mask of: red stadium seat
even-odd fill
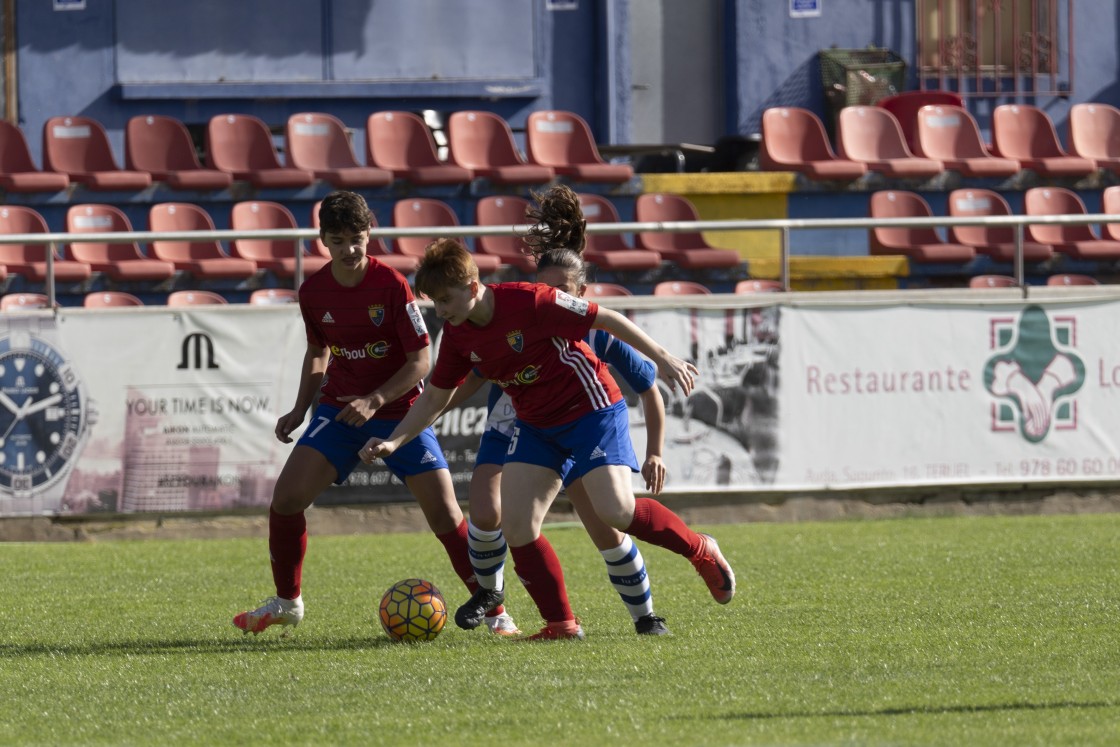
[[[762,118],[762,137],[760,149],[760,163],[763,169],[770,171],[796,171],[815,181],[851,181],[859,178],[867,172],[866,165],[847,159],[838,158],[830,145],[823,125],[815,114],[807,110],[795,107],[773,107],[765,111]]]
[[[778,281],[762,279],[746,279],[737,282],[734,289],[734,294],[746,294],[776,292],[783,292],[782,284]]]
[[[991,126],[994,150],[997,155],[1018,160],[1023,168],[1031,170],[1044,177],[1073,177],[1091,175],[1096,169],[1096,164],[1090,159],[1070,155],[1063,149],[1051,120],[1040,108],[1023,104],[1005,104],[996,107],[993,113]]]
[[[894,178],[929,178],[941,173],[944,167],[940,161],[914,156],[907,146],[898,122],[888,110],[874,106],[849,106],[840,110],[838,129],[838,151],[840,156],[865,164],[869,170]]]
[[[632,296],[633,294],[624,286],[616,284],[606,283],[589,283],[585,291],[584,298],[619,297]]]
[[[1080,103],[1071,107],[1068,122],[1069,143],[1071,154],[1092,160],[1098,168],[1120,174],[1120,110],[1107,104],[1099,103]]]
[[[707,287],[700,283],[691,281],[663,281],[654,285],[653,290],[653,296],[710,295],[711,291]]]
[[[1014,277],[994,274],[986,274],[972,277],[969,281],[969,288],[975,289],[988,288],[1010,288],[1019,287],[1019,284]]]
[[[396,177],[420,186],[469,184],[474,177],[469,169],[440,161],[431,132],[420,117],[409,112],[398,111],[376,112],[369,116],[366,129],[367,163],[389,171]]]
[[[1050,246],[1056,252],[1078,260],[1109,261],[1120,259],[1120,241],[1113,238],[1100,238],[1090,225],[1060,225],[1028,224],[1025,228],[1026,235],[1033,241]],[[1056,215],[1087,215],[1086,207],[1077,194],[1067,189],[1056,187],[1038,187],[1027,190],[1024,196],[1024,213],[1029,216]]]
[[[482,177],[497,185],[530,185],[547,183],[553,179],[555,173],[551,167],[525,163],[519,153],[508,123],[497,115],[484,111],[458,111],[451,115],[448,125],[451,158],[458,165],[469,170],[477,177]]]
[[[212,291],[202,290],[183,290],[170,293],[167,298],[167,305],[173,307],[207,305],[228,305],[227,300],[221,295]]]
[[[917,142],[915,154],[941,161],[946,169],[955,171],[966,177],[1008,177],[1020,172],[1020,164],[1012,159],[995,157],[990,154],[982,141],[978,125],[969,112],[961,106],[924,106],[917,114]]]
[[[1120,185],[1114,185],[1104,189],[1101,196],[1102,208],[1101,213],[1120,216]],[[1102,227],[1103,235],[1111,239],[1120,240],[1120,224],[1108,223]]]
[[[310,186],[315,180],[314,173],[301,169],[282,166],[269,130],[263,121],[254,116],[239,114],[221,114],[210,118],[207,129],[207,153],[209,166],[230,174],[234,179],[247,181],[257,188],[300,188]]]
[[[480,226],[518,226],[527,224],[526,212],[530,202],[518,196],[485,196],[476,202],[476,223]],[[535,257],[531,254],[522,238],[512,234],[493,236],[481,236],[476,239],[478,253],[499,257],[503,264],[509,265],[526,274],[534,274],[537,267]]]
[[[575,181],[588,182],[625,183],[635,174],[631,166],[623,164],[609,164],[602,159],[587,122],[580,116],[572,112],[556,110],[534,111],[528,117],[526,128],[526,153],[529,163],[552,168],[556,174],[569,177]]]
[[[49,244],[0,244],[0,266],[6,267],[8,273],[21,276],[29,282],[40,283],[47,281],[47,252],[52,250]],[[31,207],[15,205],[0,206],[0,234],[42,234],[50,232],[44,218]],[[88,264],[59,258],[57,252],[52,256],[55,280],[61,282],[81,282],[91,278],[92,270]]]
[[[25,193],[36,192],[58,192],[66,189],[70,181],[66,174],[42,171],[34,164],[27,141],[22,130],[17,126],[5,120],[0,120],[0,189],[9,192]]]
[[[286,126],[287,156],[291,165],[297,168],[310,171],[318,178],[340,189],[356,189],[382,187],[391,183],[394,177],[389,171],[376,167],[360,165],[357,161],[342,121],[327,113],[301,113],[290,116]]]
[[[951,242],[973,247],[979,253],[1000,262],[1012,262],[1015,258],[1015,229],[1010,226],[977,225],[973,226],[952,226],[949,230],[949,238]],[[967,218],[993,216],[1007,216],[1012,214],[1009,206],[1002,196],[990,189],[957,189],[948,195],[948,210],[951,217]],[[1022,249],[1024,261],[1030,263],[1043,262],[1052,259],[1053,251],[1049,246],[1026,240],[1025,231]]]
[[[703,269],[724,269],[738,267],[743,261],[737,251],[711,246],[700,232],[683,233],[675,232],[641,232],[637,234],[636,246],[655,251],[665,260],[672,262],[682,269],[692,270]],[[640,222],[695,222],[701,219],[692,203],[682,196],[668,193],[645,193],[637,198],[635,209],[635,221]]]
[[[402,255],[423,258],[427,246],[440,235],[438,227],[458,227],[460,224],[454,211],[443,201],[428,198],[403,199],[395,203],[393,214],[394,228],[407,228],[430,227],[434,229],[430,236],[416,237],[398,237],[393,241],[394,252]],[[482,254],[472,254],[480,275],[490,274],[498,270],[502,263],[499,257]],[[459,239],[466,247],[468,242]]]
[[[297,291],[287,288],[265,288],[255,290],[250,294],[249,303],[252,305],[278,305],[298,303],[298,295]]]
[[[302,242],[296,239],[234,239],[231,243],[231,255],[254,261],[260,268],[265,269],[280,277],[289,278],[295,276],[297,251],[301,256],[304,276],[314,273],[330,261],[327,257],[306,254],[303,250]],[[244,201],[233,204],[230,221],[231,229],[241,231],[298,228],[295,218],[287,208],[278,203],[266,201]]]
[[[371,237],[367,244],[367,255],[407,276],[415,272],[419,265],[421,258],[390,253],[383,240],[379,237]],[[314,241],[315,250],[318,254],[330,258],[330,249],[317,237]],[[311,215],[311,224],[313,228],[320,229],[319,218],[319,211],[321,201],[314,204]],[[379,227],[374,217],[369,228],[374,229]]]
[[[71,182],[79,183],[92,190],[105,191],[128,191],[145,189],[152,184],[152,176],[145,172],[120,169],[115,159],[104,127],[94,119],[79,116],[67,117],[58,116],[47,119],[43,129],[43,152],[44,170],[66,174]]]
[[[172,117],[157,115],[138,115],[129,119],[125,132],[126,166],[130,169],[149,173],[155,181],[164,183],[173,190],[209,191],[227,189],[232,182],[232,176],[225,172],[202,167],[190,135],[183,123]]]
[[[150,243],[150,255],[173,263],[177,270],[186,272],[198,280],[237,279],[247,279],[257,274],[257,265],[253,261],[228,255],[218,240],[184,241],[157,240]],[[152,232],[214,231],[215,227],[211,217],[202,207],[187,203],[162,203],[151,206],[149,213],[149,227]]]
[[[12,293],[0,297],[0,311],[11,312],[17,312],[23,310],[31,310],[45,308],[50,308],[49,299],[45,294],[33,293]]]
[[[899,93],[879,100],[876,105],[889,111],[898,121],[908,147],[913,153],[918,154],[918,113],[924,106],[931,105],[963,106],[963,98],[958,94],[950,91],[930,90],[914,90]]]
[[[1058,274],[1047,277],[1047,286],[1094,286],[1100,284],[1098,280],[1092,276],[1081,274]]]
[[[972,247],[942,240],[934,228],[876,227],[871,230],[869,245],[870,255],[902,255],[916,263],[964,263],[974,259],[976,251]],[[895,218],[932,217],[932,212],[927,202],[919,194],[903,191],[885,190],[874,193],[871,198],[870,211],[872,218]]]
[[[172,263],[145,256],[137,242],[80,242],[67,244],[65,252],[67,258],[89,264],[94,271],[102,272],[113,281],[162,281],[172,278],[176,271]],[[132,232],[133,228],[126,215],[115,206],[103,204],[76,204],[69,207],[66,216],[66,229],[68,233],[83,234],[109,232]]]
[[[587,233],[584,258],[590,263],[603,270],[614,272],[621,271],[638,271],[655,269],[661,266],[662,259],[658,252],[644,248],[636,249],[628,243],[622,234],[612,233],[591,234]],[[589,224],[620,222],[618,214],[612,202],[607,198],[593,194],[579,194],[578,197],[585,220]]]
[[[83,300],[83,307],[90,308],[129,307],[145,305],[141,299],[134,295],[123,291],[100,291],[86,294]]]

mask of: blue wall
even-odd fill
[[[789,3],[784,0],[737,0],[734,49],[737,83],[731,94],[737,105],[736,127],[739,134],[758,133],[762,111],[771,106],[787,105],[809,108],[823,118],[828,114],[821,83],[817,51],[830,48],[859,49],[869,46],[885,47],[899,54],[907,62],[908,88],[919,88],[915,66],[917,49],[914,0],[824,0],[820,17],[795,19],[789,17]],[[1094,101],[1120,106],[1120,8],[1116,2],[1074,2],[1072,94],[1067,97],[1021,97],[1018,101],[1039,106],[1050,115],[1064,141],[1068,109],[1075,103]],[[1012,102],[1011,98],[995,99],[976,98],[965,101],[985,129],[993,105]],[[1064,61],[1067,41],[1065,9],[1059,14],[1059,57]]]

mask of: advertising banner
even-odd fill
[[[665,491],[813,490],[916,485],[1088,481],[1120,478],[1120,450],[1113,425],[1120,415],[1120,360],[1109,334],[1120,302],[1107,300],[1077,303],[769,305],[756,308],[661,308],[628,310],[627,315],[674,354],[695,361],[701,375],[689,398],[659,382],[668,413],[663,454],[669,472]],[[0,315],[0,515],[199,511],[268,506],[277,477],[292,447],[274,438],[275,421],[293,405],[306,344],[300,312],[294,306],[82,309]],[[446,413],[435,425],[460,498],[464,499],[486,414],[484,389],[463,405]],[[318,505],[410,500],[407,489],[379,464],[360,468],[319,497]],[[643,459],[646,447],[645,419],[638,398],[626,389],[635,451]],[[439,324],[427,305],[423,314],[437,344]]]

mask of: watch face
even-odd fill
[[[11,338],[0,339],[0,490],[22,493],[44,489],[63,476],[77,445],[82,426],[82,397],[74,371],[51,346],[32,336],[26,347],[13,347]]]

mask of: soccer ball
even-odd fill
[[[410,578],[395,583],[382,596],[379,606],[379,619],[384,630],[392,640],[406,642],[429,641],[437,637],[447,620],[447,608],[443,597],[436,586],[430,582],[419,578]]]

